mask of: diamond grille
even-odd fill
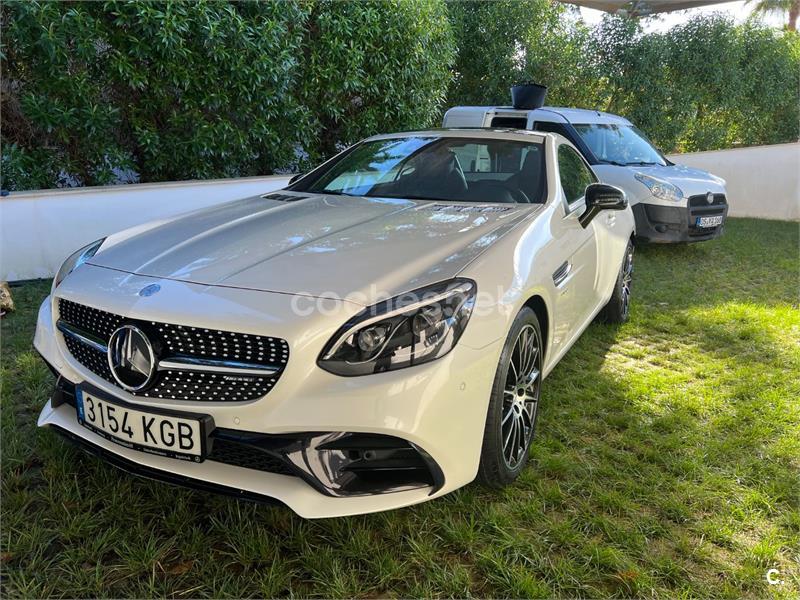
[[[107,343],[114,331],[124,323],[132,323],[147,333],[160,359],[167,359],[178,356],[237,361],[281,368],[272,376],[234,375],[173,369],[160,372],[150,388],[134,393],[138,396],[193,401],[248,401],[265,395],[273,388],[288,360],[289,350],[287,342],[279,338],[156,322],[131,319],[59,298],[59,319],[91,334]],[[116,385],[104,353],[70,336],[64,336],[67,348],[77,361],[95,374]]]

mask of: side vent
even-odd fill
[[[272,193],[260,196],[265,199],[269,199],[286,202],[291,202],[300,200],[305,198],[308,196],[300,195],[293,195],[277,193]]]
[[[572,265],[569,261],[565,261],[553,274],[553,281],[556,287],[560,286],[568,277],[572,269]]]

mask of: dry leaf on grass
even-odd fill
[[[5,313],[14,311],[15,308],[10,289],[7,282],[0,282],[0,315],[4,315]]]
[[[194,561],[192,560],[188,560],[174,564],[166,569],[166,573],[173,575],[183,575],[190,571],[193,565]]]

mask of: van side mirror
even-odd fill
[[[583,214],[580,215],[578,219],[582,227],[586,228],[597,214],[604,210],[623,210],[629,205],[626,197],[624,191],[619,188],[610,185],[599,183],[594,183],[586,187],[585,194],[585,202],[586,208]]]
[[[304,174],[302,173],[297,173],[291,177],[288,183],[288,185],[290,185],[294,183],[301,178]]]

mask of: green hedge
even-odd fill
[[[29,189],[68,185],[98,185],[119,180],[120,172],[132,172],[140,182],[253,175],[307,167],[362,137],[376,133],[437,125],[446,106],[462,104],[508,104],[510,83],[530,78],[550,86],[549,104],[603,109],[629,117],[666,151],[687,151],[797,140],[799,125],[800,36],[752,22],[739,25],[719,16],[701,16],[665,33],[644,34],[637,21],[608,16],[597,28],[587,28],[573,10],[550,0],[507,0],[446,3],[442,0],[353,1],[287,0],[280,2],[69,2],[6,0],[2,7],[2,188]]]
[[[339,146],[377,131],[430,125],[438,117],[449,80],[454,47],[444,4],[440,0],[233,2],[40,2],[9,0],[3,3],[2,186],[7,189],[31,189],[67,184],[95,185],[115,181],[120,168],[134,171],[142,182],[263,174],[329,155]]]
[[[304,146],[314,159],[331,156],[344,145],[349,145],[366,136],[393,131],[436,125],[444,106],[445,94],[451,78],[450,69],[455,52],[454,42],[444,3],[437,0],[410,2],[406,0],[367,2],[342,0],[314,4],[305,33],[303,54],[297,92],[301,104],[311,116],[312,142]]]
[[[67,174],[83,185],[103,184],[114,179],[111,166],[133,169],[145,181],[239,175],[267,171],[292,159],[292,146],[283,142],[306,117],[292,94],[307,12],[295,4],[244,3],[240,5],[211,2],[150,3],[40,2],[4,2],[4,76],[11,90],[3,105],[4,185],[20,188],[48,187]]]
[[[593,30],[586,27],[569,8],[544,0],[499,0],[495,2],[458,2],[451,6],[451,22],[455,30],[459,48],[448,104],[507,104],[509,100],[508,81],[531,79],[549,86],[548,104],[601,109],[629,117],[665,151],[694,151],[748,145],[796,141],[800,135],[800,36],[795,32],[775,30],[756,20],[737,25],[719,14],[701,15],[664,33],[644,33],[638,20],[608,16]]]
[[[665,33],[643,35],[635,24],[608,17],[594,33],[590,46],[599,58],[602,70],[602,84],[607,93],[600,105],[613,112],[624,114],[650,135],[665,150],[686,152],[730,147],[736,145],[770,144],[798,140],[800,113],[798,106],[800,67],[800,36],[793,32],[774,30],[754,20],[737,26],[730,19],[717,15],[696,18]]]

